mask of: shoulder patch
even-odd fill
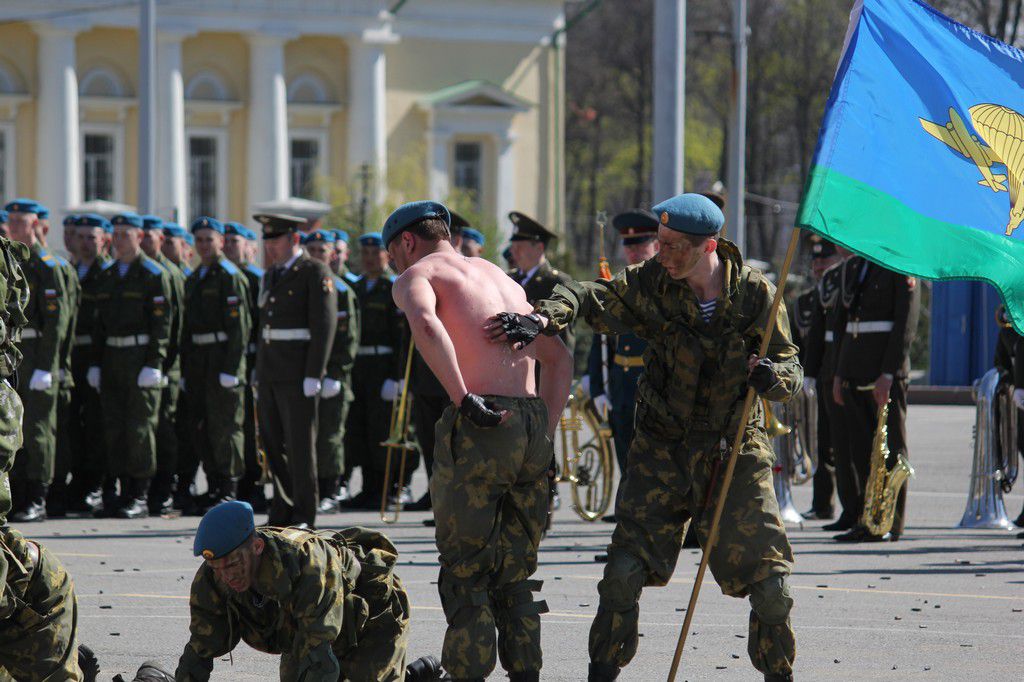
[[[246,271],[258,277],[263,277],[265,271],[257,266],[253,264],[248,264],[244,267]]]
[[[59,264],[57,260],[51,255],[44,251],[41,252],[40,260],[44,263],[50,268],[56,268]]]
[[[60,265],[63,267],[70,267],[71,263],[62,257],[63,256],[56,255],[55,257]]]
[[[235,275],[240,274],[239,269],[231,261],[226,258],[220,258],[219,264],[228,274]]]
[[[335,284],[335,288],[339,290],[344,290],[346,287],[342,278],[336,275],[332,275],[332,279],[334,280]]]
[[[114,259],[111,259],[100,262],[100,269],[103,271],[107,270],[116,262]]]
[[[390,274],[387,278],[391,283],[394,283],[398,278],[398,276],[394,274]]]
[[[361,277],[351,272],[345,272],[344,279],[353,284],[358,281]]]
[[[157,263],[147,257],[143,256],[141,261],[141,265],[152,274],[159,275],[166,271]]]

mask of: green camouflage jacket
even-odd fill
[[[739,414],[747,387],[747,356],[757,352],[776,288],[760,272],[744,265],[736,246],[725,240],[719,240],[718,253],[724,267],[724,288],[711,321],[703,322],[695,293],[684,280],[672,280],[655,258],[627,268],[610,281],[574,282],[557,286],[550,299],[537,302],[536,311],[552,321],[543,332],[554,335],[582,316],[598,333],[613,334],[632,332],[649,343],[644,355],[644,371],[638,383],[636,425],[654,436],[674,440],[689,436],[691,441],[718,442],[739,428]],[[803,375],[796,346],[791,342],[788,318],[784,305],[779,311],[767,356],[774,362],[778,381],[764,397],[774,401],[787,401],[801,389]],[[755,428],[761,421],[760,401],[756,401],[747,425]]]

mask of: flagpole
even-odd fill
[[[668,682],[674,682],[693,617],[703,578],[707,568],[710,555],[718,538],[719,527],[725,503],[742,443],[745,430],[756,394],[752,386],[747,392],[741,413],[741,418],[721,484],[710,529],[691,593],[683,624],[668,677]],[[759,358],[766,355],[774,331],[788,276],[799,242],[800,228],[794,227],[769,313],[767,327],[764,332],[758,354]]]

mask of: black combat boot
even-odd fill
[[[148,496],[148,507],[150,515],[155,516],[160,516],[171,512],[174,506],[173,492],[176,478],[174,474],[158,472],[154,478]]]
[[[222,478],[217,491],[217,498],[214,505],[238,499],[238,488],[239,478]]]
[[[135,519],[144,518],[149,516],[149,511],[147,497],[150,484],[150,479],[146,478],[138,479],[129,479],[128,486],[128,495],[124,499],[124,506],[116,512],[117,518],[128,519]]]
[[[23,523],[45,521],[47,517],[46,499],[48,486],[44,483],[32,481],[27,483],[26,488],[26,498],[23,507],[15,513],[11,515],[11,521],[19,523]]]
[[[407,666],[405,676],[406,682],[433,682],[441,680],[444,673],[439,660],[434,656],[424,656],[414,661]]]
[[[65,480],[60,482],[56,480],[50,486],[46,498],[46,510],[48,518],[66,518],[68,510],[68,501],[70,494],[70,490]]]
[[[118,509],[122,506],[117,491],[117,482],[114,477],[108,476],[104,481],[102,487],[101,502],[92,513],[95,518],[114,518]]]
[[[613,664],[592,662],[589,665],[588,682],[612,682],[618,678],[619,672],[619,668]]]
[[[338,482],[336,478],[332,477],[318,479],[318,487],[320,499],[318,510],[319,513],[333,513],[338,511],[338,503],[337,496]]]
[[[79,667],[83,675],[84,682],[95,682],[101,670],[97,658],[91,648],[85,645],[78,645],[78,661]]]
[[[524,671],[522,672],[509,672],[509,678],[510,682],[539,682],[540,676],[539,671]]]
[[[793,682],[793,677],[792,673],[765,673],[764,678],[765,682]]]
[[[220,497],[219,493],[222,483],[218,476],[208,475],[207,478],[208,491],[200,495],[196,495],[192,497],[192,503],[187,515],[194,516],[203,516],[211,508],[216,504]]]

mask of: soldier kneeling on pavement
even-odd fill
[[[427,656],[405,667],[410,608],[407,595],[394,571],[398,551],[384,535],[361,527],[320,533],[293,528],[254,527],[252,507],[244,501],[230,501],[215,506],[202,518],[195,538],[194,554],[205,559],[191,586],[191,634],[173,677],[179,682],[206,682],[213,670],[213,659],[231,652],[241,639],[259,651],[281,655],[280,680],[422,681],[441,679],[437,660]]]

